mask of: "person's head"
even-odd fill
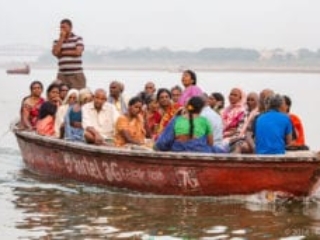
[[[182,84],[186,87],[187,87],[191,85],[196,85],[197,81],[196,73],[191,70],[186,70],[183,72],[182,79]]]
[[[172,101],[175,103],[177,103],[182,94],[182,88],[179,86],[177,85],[173,87],[172,86],[171,91]]]
[[[60,30],[66,32],[67,34],[67,35],[71,33],[72,29],[72,24],[71,20],[67,19],[64,19],[60,21]]]
[[[144,92],[148,95],[151,95],[155,93],[156,92],[156,88],[154,83],[150,81],[146,83],[144,88]]]
[[[283,104],[281,108],[281,111],[285,113],[289,113],[291,108],[292,102],[289,96],[285,95],[282,96],[284,101],[283,100]]]
[[[63,83],[59,84],[60,99],[63,101],[65,98],[67,94],[70,89],[70,88],[67,84]]]
[[[205,104],[204,99],[203,101],[203,96],[194,96],[189,99],[186,105],[186,109],[189,116],[189,122],[190,126],[189,133],[189,137],[192,138],[194,134],[194,124],[193,117],[194,119],[194,114],[200,114],[200,113],[203,108]]]
[[[50,84],[47,89],[46,91],[47,99],[48,101],[53,102],[58,102],[60,100],[59,93],[59,85],[55,84]]]
[[[70,89],[67,94],[65,98],[62,103],[63,105],[67,104],[72,105],[78,102],[79,98],[79,91],[76,89]]]
[[[95,109],[99,111],[100,110],[101,110],[107,99],[107,94],[105,90],[103,89],[97,89],[94,93],[94,98],[93,100]]]
[[[40,97],[43,91],[43,84],[39,81],[33,81],[30,85],[31,96],[38,97]]]
[[[88,88],[84,88],[79,91],[79,101],[80,105],[83,105],[87,103],[92,101],[93,99],[93,95],[90,89]]]
[[[259,97],[257,93],[255,92],[250,92],[247,96],[246,103],[249,111],[250,111],[254,109],[259,107]]]
[[[259,95],[259,111],[262,112],[266,111],[266,108],[265,103],[267,98],[273,95],[274,95],[274,91],[270,89],[265,89],[261,91]]]
[[[203,98],[203,96],[194,96],[189,99],[186,106],[187,111],[192,114],[199,114],[204,106],[205,106],[205,102]]]
[[[136,96],[136,97],[131,98],[128,103],[128,114],[133,117],[137,116],[140,112],[141,114],[142,106],[143,104],[141,99],[140,98]]]
[[[275,110],[280,111],[282,106],[284,102],[284,101],[283,97],[279,94],[274,94],[270,96],[266,99],[265,106],[266,104],[266,110]]]
[[[169,90],[165,88],[160,88],[157,93],[157,100],[160,106],[160,107],[165,108],[171,105],[171,94]]]
[[[159,105],[158,103],[155,95],[150,95],[145,99],[145,103],[147,106],[148,110],[152,111],[156,111],[158,109]]]
[[[109,88],[109,92],[110,96],[112,96],[114,98],[119,98],[121,94],[123,89],[123,85],[119,82],[118,81],[114,81],[110,83]]]
[[[243,101],[243,93],[241,89],[237,88],[233,88],[230,92],[229,97],[229,101],[231,105],[235,105],[241,103],[239,102]]]
[[[209,105],[211,108],[218,109],[218,110],[223,109],[225,104],[225,100],[223,94],[219,92],[213,92],[209,97],[208,102],[209,100]]]

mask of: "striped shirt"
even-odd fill
[[[58,61],[59,69],[59,73],[67,75],[70,74],[81,73],[83,69],[82,68],[82,61],[81,56],[71,56],[67,54],[64,54],[64,51],[70,51],[76,50],[76,48],[80,46],[84,47],[83,41],[82,37],[76,35],[72,33],[71,34],[68,39],[65,40],[62,45],[61,50],[62,55],[59,59]],[[54,40],[54,45],[58,44],[58,40]]]

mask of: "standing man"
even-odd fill
[[[82,37],[75,35],[72,31],[72,22],[68,19],[63,19],[60,23],[60,35],[59,39],[54,41],[52,52],[54,56],[56,56],[58,60],[59,70],[57,77],[60,80],[64,83],[68,84],[71,88],[75,88],[79,90],[86,86],[86,79],[83,73],[82,62],[82,55],[84,48]]]

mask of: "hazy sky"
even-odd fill
[[[240,47],[261,49],[282,48],[289,50],[305,47],[314,50],[320,48],[320,0],[314,0],[163,0],[28,0],[0,0],[0,45],[22,43],[27,43],[51,47],[53,39],[58,36],[59,22],[62,18],[69,18],[73,21],[75,33],[82,36],[86,45],[99,45],[119,49],[130,47],[134,48],[145,47],[157,48],[164,47],[175,49],[197,50],[206,47]]]

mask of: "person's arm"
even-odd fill
[[[136,144],[139,145],[143,144],[143,142],[139,142],[139,141],[133,139],[131,135],[127,130],[124,129],[120,131],[120,133],[123,137],[125,139],[126,143]]]
[[[63,51],[63,54],[66,55],[76,57],[78,57],[82,55],[84,49],[83,45],[78,45],[75,50],[69,50]]]
[[[290,133],[291,134],[287,134],[285,139],[286,143],[286,145],[291,145],[292,143],[292,134]]]
[[[30,120],[29,122],[30,111],[29,107],[24,104],[23,103],[22,110],[22,114],[21,118],[23,125],[23,126],[27,127],[27,129],[31,130],[33,129]]]
[[[53,45],[52,54],[57,57],[59,58],[61,57],[61,53],[62,45],[64,41],[66,38],[66,33],[65,31],[61,31],[60,34],[60,36],[57,42]]]
[[[285,131],[285,141],[286,145],[291,145],[293,140],[292,134],[294,129],[293,128],[292,122],[291,121],[289,117],[288,116],[288,121]]]
[[[211,133],[212,134],[208,134],[207,137],[207,142],[209,146],[213,146],[214,142],[213,138],[213,134]]]

